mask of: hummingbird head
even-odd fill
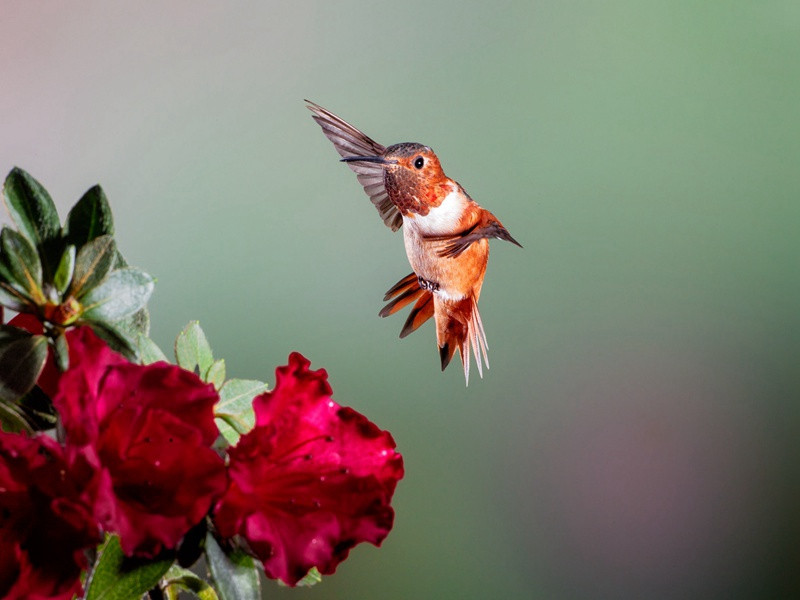
[[[384,170],[384,182],[386,190],[392,202],[404,214],[409,212],[427,214],[431,206],[438,206],[447,192],[443,190],[441,184],[448,181],[441,167],[438,158],[431,148],[418,143],[401,143],[388,146],[381,156],[356,156],[341,158],[346,162],[369,162],[381,165]]]

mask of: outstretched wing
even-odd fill
[[[326,109],[306,99],[307,106],[314,114],[313,118],[321,127],[325,136],[332,142],[339,155],[343,157],[362,156],[377,156],[383,154],[385,147],[376,142],[359,130]],[[356,173],[359,181],[372,202],[377,208],[384,223],[395,232],[402,224],[402,217],[397,208],[390,200],[384,184],[384,168],[378,164],[367,162],[352,161],[346,163],[350,169]]]

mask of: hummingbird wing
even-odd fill
[[[326,109],[306,99],[307,106],[314,114],[313,118],[321,127],[325,136],[332,142],[341,157],[365,156],[381,156],[386,148],[356,128]],[[391,201],[385,187],[383,166],[376,163],[352,161],[346,163],[350,169],[356,173],[358,179],[386,225],[395,231],[402,225],[402,216],[395,205]]]
[[[462,253],[473,243],[483,238],[494,238],[508,241],[522,248],[522,245],[514,239],[503,225],[495,220],[491,220],[483,224],[479,223],[472,227],[460,233],[453,236],[437,236],[433,239],[449,242],[437,253],[441,257],[453,258],[458,256]]]

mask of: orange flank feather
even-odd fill
[[[435,307],[434,298],[432,293],[426,291],[417,301],[415,305],[410,312],[408,317],[400,334],[401,339],[413,332],[434,315]]]

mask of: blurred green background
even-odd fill
[[[312,590],[286,590],[267,583],[265,597],[330,599],[503,598],[800,598],[800,240],[800,4],[792,0],[705,2],[376,2],[0,2],[0,7],[0,169],[22,166],[49,188],[63,214],[93,183],[102,183],[115,211],[119,243],[129,261],[159,277],[151,305],[153,337],[165,348],[189,319],[199,319],[232,376],[273,379],[273,369],[296,349],[329,371],[336,398],[393,432],[408,470],[395,495],[396,527],[381,549],[359,545],[335,575]],[[447,173],[500,218],[525,249],[495,241],[480,304],[493,368],[466,388],[457,364],[441,374],[432,325],[399,341],[403,317],[378,318],[383,292],[409,271],[400,234],[392,235],[302,104],[312,98],[385,144],[416,140],[435,148]]]

